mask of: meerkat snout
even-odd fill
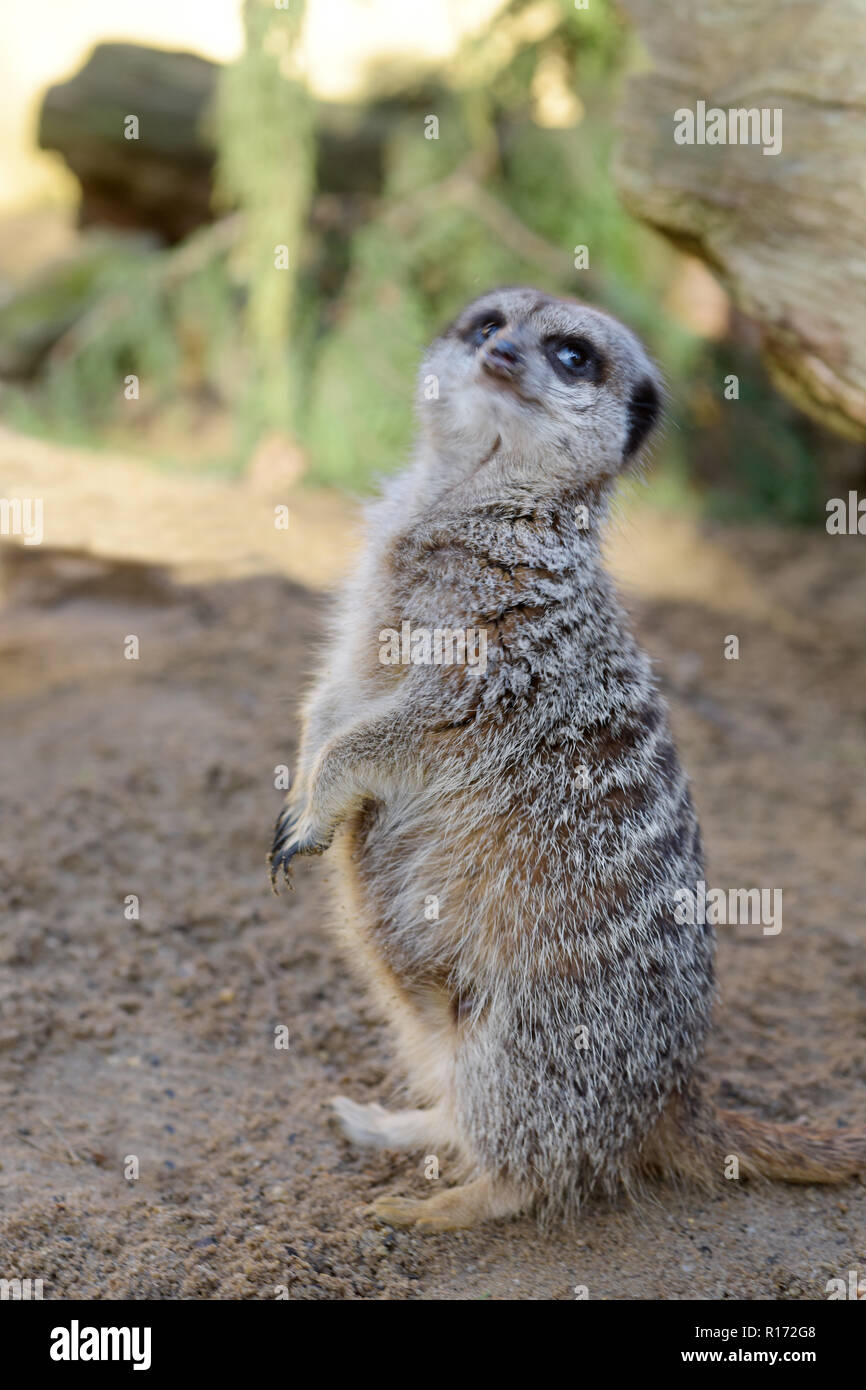
[[[502,330],[490,336],[480,350],[479,359],[483,370],[492,377],[509,381],[516,381],[522,375],[526,364],[526,355],[530,342],[528,335]]]
[[[494,291],[469,305],[433,344],[421,369],[419,399],[422,430],[437,456],[437,463],[462,469],[483,465],[492,490],[498,479],[506,493],[517,471],[523,485],[533,469],[543,490],[566,483],[609,479],[638,456],[659,417],[662,391],[660,377],[637,338],[617,320],[586,305],[519,288]]]

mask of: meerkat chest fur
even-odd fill
[[[588,525],[585,504],[569,493],[516,517],[442,514],[397,536],[385,552],[364,607],[394,615],[386,630],[405,626],[409,634],[465,631],[468,651],[483,633],[484,662],[435,665],[386,663],[378,675],[382,690],[412,677],[417,689],[429,684],[429,721],[418,726],[416,746],[379,796],[361,810],[359,870],[377,901],[376,917],[385,948],[405,969],[446,973],[475,998],[550,968],[574,978],[617,949],[617,934],[632,930],[634,909],[647,903],[652,860],[661,900],[684,865],[699,856],[697,826],[648,660],[637,646],[600,559],[598,524],[604,505]],[[423,915],[433,898],[436,914]],[[368,644],[383,637],[370,630]]]

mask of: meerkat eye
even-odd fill
[[[505,321],[502,315],[494,311],[482,315],[471,324],[465,335],[467,342],[476,347],[480,347],[483,342],[504,326]]]
[[[564,344],[556,350],[556,356],[568,370],[575,372],[585,365],[587,359],[586,355],[581,348],[568,344]]]
[[[561,380],[572,383],[589,379],[596,384],[601,380],[603,364],[601,356],[587,339],[575,337],[558,337],[549,339],[545,343],[545,350],[549,363]]]

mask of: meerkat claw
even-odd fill
[[[271,850],[272,857],[285,846],[290,838],[299,817],[287,807],[281,813],[276,822]]]
[[[271,886],[274,893],[278,894],[278,875],[281,867],[287,885],[291,889],[290,862],[298,847],[292,843],[292,836],[298,817],[290,808],[286,807],[281,813],[276,822],[273,841],[268,858]]]
[[[276,854],[272,853],[269,857],[271,887],[275,894],[279,893],[278,877],[281,868],[284,880],[289,889],[294,888],[291,876],[291,862],[294,852],[291,848]]]
[[[280,869],[282,869],[284,880],[290,889],[294,886],[291,877],[292,861],[296,855],[322,855],[329,846],[331,840],[323,841],[310,837],[290,839],[295,822],[286,825],[285,833],[276,839],[269,857],[271,886],[278,893],[277,881]]]
[[[272,846],[268,859],[270,866],[270,876],[272,888],[277,892],[277,879],[281,868],[286,885],[292,888],[291,871],[291,861],[297,855],[321,855],[328,847],[330,840],[324,841],[309,834],[298,834],[298,826],[301,818],[299,813],[287,807],[277,819]]]

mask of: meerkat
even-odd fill
[[[421,368],[417,397],[419,438],[409,468],[388,483],[367,516],[366,546],[341,599],[322,671],[305,705],[296,777],[273,838],[270,875],[289,878],[295,856],[328,853],[337,860],[345,948],[392,1025],[413,1108],[394,1111],[337,1096],[331,1104],[347,1137],[356,1144],[449,1156],[458,1183],[422,1200],[384,1195],[368,1209],[383,1222],[437,1232],[533,1210],[544,1220],[567,1220],[592,1191],[635,1190],[644,1175],[658,1173],[709,1181],[736,1155],[740,1173],[814,1182],[840,1180],[866,1167],[866,1135],[777,1126],[714,1108],[700,1063],[715,993],[713,927],[676,920],[676,895],[704,878],[699,826],[649,659],[640,649],[602,561],[602,535],[613,483],[640,457],[659,415],[664,390],[658,372],[635,336],[618,321],[581,303],[518,287],[491,293],[471,304],[433,344]],[[485,633],[484,661],[467,643],[463,660],[436,659],[424,633]],[[394,661],[389,634],[409,632],[411,643]]]

